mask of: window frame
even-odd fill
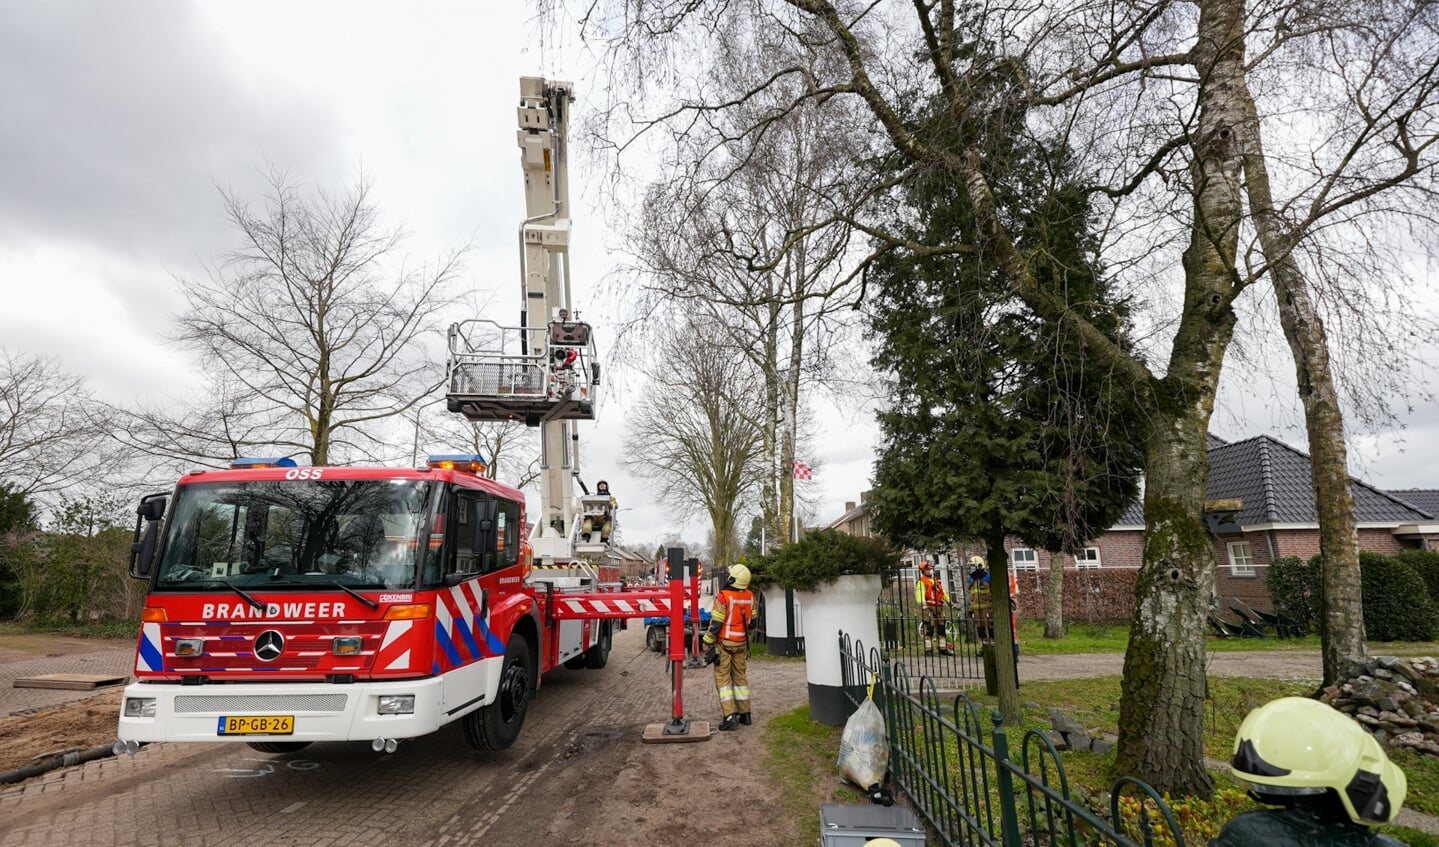
[[[1249,542],[1245,541],[1235,541],[1227,543],[1227,551],[1231,575],[1237,577],[1256,577],[1256,571],[1254,561],[1253,550]],[[1243,547],[1245,552],[1243,556],[1236,556],[1236,547]],[[1247,565],[1240,565],[1240,559],[1248,561]]]
[[[1039,571],[1037,552],[1034,548],[1024,547],[1016,547],[1011,550],[1010,555],[1011,566],[1014,570]],[[1022,552],[1027,553],[1029,557],[1027,562],[1021,563],[1018,555]]]
[[[1084,559],[1077,555],[1073,557],[1076,569],[1098,569],[1102,568],[1102,559],[1100,547],[1091,545],[1083,548]],[[1093,553],[1092,557],[1088,554]]]

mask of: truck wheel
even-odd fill
[[[657,625],[650,625],[647,630],[646,635],[646,645],[649,650],[656,653],[663,652],[664,646],[664,639],[662,629]]]
[[[591,648],[584,653],[586,669],[601,669],[606,666],[612,643],[611,623],[605,621],[601,626],[598,640]]]
[[[311,742],[249,742],[248,746],[257,751],[265,753],[280,754],[297,752],[309,746]]]
[[[466,738],[474,748],[484,751],[498,751],[510,747],[518,737],[526,715],[531,692],[533,669],[528,642],[519,633],[513,633],[510,638],[504,657],[496,700],[466,716],[463,721]]]

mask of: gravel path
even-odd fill
[[[1322,676],[1322,659],[1319,650],[1277,651],[1255,651],[1211,653],[1208,660],[1208,673],[1217,676],[1245,676],[1288,680],[1319,681]],[[1044,681],[1118,675],[1122,674],[1124,655],[1120,653],[1026,656],[1021,649],[1019,668],[1021,680]]]

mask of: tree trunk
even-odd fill
[[[1275,209],[1263,146],[1262,131],[1252,97],[1246,86],[1242,92],[1246,109],[1240,136],[1245,153],[1245,185],[1260,242],[1273,281],[1281,324],[1295,362],[1298,392],[1303,405],[1311,460],[1311,474],[1320,534],[1322,600],[1321,629],[1324,685],[1333,684],[1345,678],[1350,663],[1363,661],[1367,655],[1356,520],[1344,440],[1342,414],[1332,375],[1323,325],[1292,252],[1298,237]]]
[[[1022,711],[1019,697],[1013,627],[1013,599],[1010,594],[1009,564],[1008,555],[1004,547],[1004,529],[1000,528],[986,539],[988,568],[991,575],[990,580],[991,607],[993,619],[991,630],[993,635],[999,709],[1007,726],[1018,727],[1022,720]]]
[[[1050,551],[1050,567],[1045,589],[1045,618],[1044,639],[1061,639],[1065,636],[1064,617],[1064,557],[1060,551]]]
[[[1243,115],[1235,94],[1244,81],[1244,0],[1200,0],[1198,38],[1191,52],[1200,83],[1191,170],[1195,203],[1190,242],[1185,252],[1186,305],[1157,402],[1155,422],[1146,450],[1145,551],[1136,589],[1136,611],[1124,665],[1115,774],[1136,774],[1159,791],[1210,797],[1214,786],[1204,759],[1205,657],[1206,614],[1214,588],[1215,563],[1212,539],[1203,520],[1208,468],[1206,438],[1224,354],[1233,333],[1234,318],[1230,303],[1235,293],[1235,260],[1241,211],[1241,160],[1233,132]]]

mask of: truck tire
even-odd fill
[[[663,630],[659,625],[651,625],[647,628],[646,637],[646,645],[649,650],[653,652],[659,653],[664,651],[665,641]]]
[[[309,746],[311,742],[248,742],[249,747],[259,752],[276,754],[295,753]]]
[[[584,666],[588,669],[601,669],[605,667],[612,647],[612,638],[611,623],[607,621],[601,623],[599,635],[596,643],[583,654],[585,661]]]
[[[484,751],[498,751],[510,747],[518,737],[526,715],[533,684],[534,668],[528,643],[519,633],[513,633],[510,638],[504,657],[496,700],[462,718],[467,741],[475,748]]]

